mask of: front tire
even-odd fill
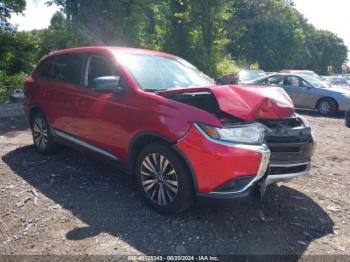
[[[345,123],[346,127],[350,128],[350,110],[348,110],[347,112],[346,110],[345,117]]]
[[[328,98],[324,98],[320,100],[317,105],[317,109],[320,114],[326,116],[330,116],[335,115],[338,111],[338,107],[337,102],[332,99]]]
[[[141,195],[144,201],[150,206],[157,211],[164,214],[170,214],[179,213],[189,208],[194,203],[194,189],[192,179],[185,164],[182,160],[170,147],[160,143],[156,143],[145,147],[139,155],[136,167],[136,181]]]
[[[56,152],[57,148],[57,146],[51,133],[50,127],[47,120],[45,116],[42,112],[37,112],[34,116],[31,123],[31,127],[34,145],[35,149],[40,153],[46,155],[50,155]]]

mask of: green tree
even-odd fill
[[[309,68],[321,74],[327,74],[327,66],[332,65],[336,73],[341,73],[341,65],[347,61],[348,48],[347,48],[342,39],[341,39],[331,32],[322,30],[314,30],[313,33],[308,35],[306,42],[307,51],[310,57],[309,62],[306,66],[306,68]]]
[[[81,42],[80,42],[72,30],[65,16],[60,12],[56,12],[52,17],[50,26],[46,29],[35,32],[39,42],[40,42],[39,47],[37,51],[37,57],[40,57],[44,55],[53,51],[74,47],[76,47],[86,44]]]
[[[12,13],[17,13],[15,14],[22,13],[25,8],[26,4],[25,0],[0,0],[0,28],[5,29],[9,29],[10,27],[8,20],[11,16]]]
[[[234,58],[245,61],[249,64],[257,62],[263,69],[271,71],[278,70],[282,68],[294,68],[298,63],[301,56],[302,48],[305,42],[305,33],[303,29],[300,25],[300,17],[297,11],[284,1],[278,0],[265,0],[261,1],[253,0],[238,0],[233,2],[233,6],[234,14],[228,24],[230,32],[231,42],[228,49]]]
[[[37,51],[39,47],[39,43],[38,39],[35,35],[30,32],[9,32],[0,30],[0,70],[5,72],[10,75],[17,74],[21,72],[30,73],[33,67],[36,62],[37,56]]]
[[[227,35],[225,28],[225,23],[231,15],[228,9],[227,1],[219,0],[214,1],[208,0],[197,1],[183,0],[173,0],[169,2],[168,15],[169,23],[166,29],[166,40],[162,49],[169,52],[185,58],[199,67],[200,69],[213,76],[218,76],[218,63],[224,60],[225,56],[225,48],[228,42]]]
[[[331,32],[317,30],[294,8],[294,1],[288,0],[151,0],[144,1],[134,0],[49,0],[47,4],[56,4],[62,9],[52,17],[50,26],[46,29],[29,32],[17,32],[4,27],[11,13],[22,12],[26,1],[0,0],[0,19],[2,26],[0,30],[0,69],[3,73],[14,74],[18,72],[29,72],[39,57],[52,51],[72,47],[92,45],[112,45],[141,47],[166,51],[185,58],[210,75],[215,77],[238,70],[240,65],[258,64],[264,70],[274,71],[288,68],[311,69],[323,74],[330,63],[339,72],[341,64],[347,61],[347,48],[342,40]]]

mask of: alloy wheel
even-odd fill
[[[142,186],[148,197],[155,203],[160,206],[167,206],[171,204],[175,199],[177,195],[178,191],[178,177],[175,170],[173,166],[167,158],[161,154],[157,153],[151,153],[144,158],[142,162],[141,167],[140,173]]]
[[[330,112],[331,108],[331,106],[328,101],[322,101],[319,105],[319,107],[318,107],[321,114],[328,114]]]
[[[33,124],[33,134],[35,145],[41,150],[45,150],[46,146],[47,148],[48,140],[48,130],[44,121],[42,118],[36,118]]]

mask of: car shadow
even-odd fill
[[[15,174],[26,181],[38,190],[88,225],[80,228],[73,228],[66,233],[66,239],[77,241],[95,236],[103,232],[119,238],[137,250],[147,255],[164,254],[208,254],[216,255],[225,254],[256,255],[260,254],[277,255],[289,254],[297,257],[303,254],[310,242],[333,232],[333,221],[320,206],[305,194],[287,186],[270,186],[261,205],[247,201],[237,201],[229,205],[205,205],[197,206],[186,212],[176,216],[163,216],[149,209],[139,198],[132,178],[117,171],[103,163],[68,149],[54,156],[46,157],[35,152],[32,146],[25,146],[12,151],[2,157],[3,161],[12,169]]]
[[[343,119],[345,118],[345,112],[338,112],[337,114],[330,116],[326,116],[320,115],[317,111],[313,110],[301,109],[296,109],[296,111],[298,114],[310,116],[315,117],[326,118]]]

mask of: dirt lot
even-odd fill
[[[270,186],[261,206],[244,200],[229,205],[211,206],[202,205],[176,217],[166,217],[152,211],[140,201],[132,179],[104,164],[67,148],[53,157],[47,157],[37,154],[33,149],[31,136],[22,114],[10,117],[0,114],[0,254],[105,254],[144,254],[148,255],[169,254],[291,254],[295,255],[316,254],[350,254],[350,129],[345,128],[342,118],[325,118],[312,114],[305,115],[313,126],[318,139],[318,146],[310,174],[286,184]]]

